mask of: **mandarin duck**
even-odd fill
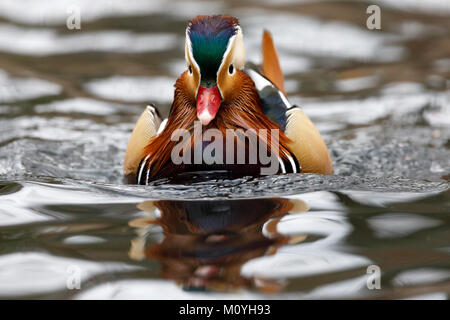
[[[225,15],[213,15],[211,16],[197,16],[188,23],[186,31],[185,56],[187,68],[176,81],[173,101],[168,118],[162,121],[157,108],[153,105],[147,107],[138,120],[129,140],[124,163],[124,176],[128,183],[146,184],[156,179],[172,177],[185,172],[225,172],[238,175],[261,175],[261,168],[268,164],[252,156],[256,149],[251,148],[257,141],[236,133],[228,136],[228,131],[235,132],[249,131],[254,132],[260,146],[264,145],[269,148],[271,154],[276,153],[276,170],[272,173],[310,173],[333,174],[333,165],[325,143],[316,127],[298,106],[290,104],[286,97],[283,77],[276,50],[270,33],[264,30],[262,42],[262,65],[260,69],[244,67],[245,50],[242,30],[236,18]],[[174,134],[182,129],[191,134],[195,131],[195,124],[199,124],[200,135],[210,129],[219,134],[200,141],[200,152],[205,150],[218,139],[222,139],[226,146],[232,140],[232,147],[218,147],[211,152],[215,161],[194,161],[196,144],[198,135],[194,134],[179,147],[179,140],[174,139]],[[178,148],[176,153],[189,161],[173,161],[174,148]],[[240,144],[244,149],[243,158],[237,160],[237,148]]]

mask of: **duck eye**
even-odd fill
[[[188,70],[189,68],[189,73],[192,74],[193,72],[191,65],[189,65]]]
[[[233,74],[234,70],[234,68],[233,64],[230,64],[228,71],[229,71],[229,74]]]

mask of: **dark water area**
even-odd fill
[[[125,1],[61,1],[1,0],[0,5],[0,298],[115,299],[325,299],[329,298],[360,299],[448,299],[450,290],[450,6],[447,1],[373,1],[381,7],[381,30],[366,29],[366,8],[370,3],[362,1]],[[148,103],[156,103],[166,115],[172,99],[174,81],[184,69],[184,34],[187,21],[196,14],[228,13],[240,19],[249,62],[260,63],[260,44],[263,28],[271,31],[280,56],[288,99],[301,107],[319,128],[329,148],[335,169],[334,175],[294,174],[257,178],[228,179],[217,175],[207,179],[193,174],[182,179],[160,180],[148,186],[124,185],[122,167],[127,141],[137,119]],[[81,30],[66,29],[67,8],[74,4],[81,8]],[[371,287],[373,270],[380,270],[380,289]],[[73,287],[74,274],[80,278],[80,290]]]

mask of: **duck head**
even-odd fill
[[[236,18],[224,15],[214,15],[210,16],[197,16],[189,22],[186,31],[185,57],[187,65],[187,87],[189,94],[196,102],[196,112],[198,120],[206,127],[216,116],[222,103],[230,102],[236,95],[236,88],[239,82],[237,71],[242,69],[244,65],[245,52],[242,31]]]

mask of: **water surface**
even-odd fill
[[[0,2],[0,298],[115,299],[318,298],[428,298],[447,299],[450,291],[450,195],[449,191],[450,155],[450,45],[449,7],[446,1],[408,1],[402,6],[393,1],[374,1],[382,7],[382,30],[369,31],[365,26],[367,2],[359,1],[170,1],[87,1],[5,1]],[[125,148],[137,117],[148,103],[156,103],[166,115],[173,95],[173,84],[184,68],[184,30],[187,20],[199,13],[229,13],[241,19],[249,61],[260,62],[259,47],[263,28],[271,30],[279,52],[289,99],[302,107],[319,128],[330,149],[335,168],[335,176],[303,174],[229,180],[219,177],[209,181],[193,175],[182,181],[161,180],[149,186],[123,185],[121,173]],[[78,5],[82,13],[82,30],[66,29],[67,6]],[[371,265],[381,270],[381,289],[368,289]],[[79,272],[81,289],[70,289],[72,276]]]

